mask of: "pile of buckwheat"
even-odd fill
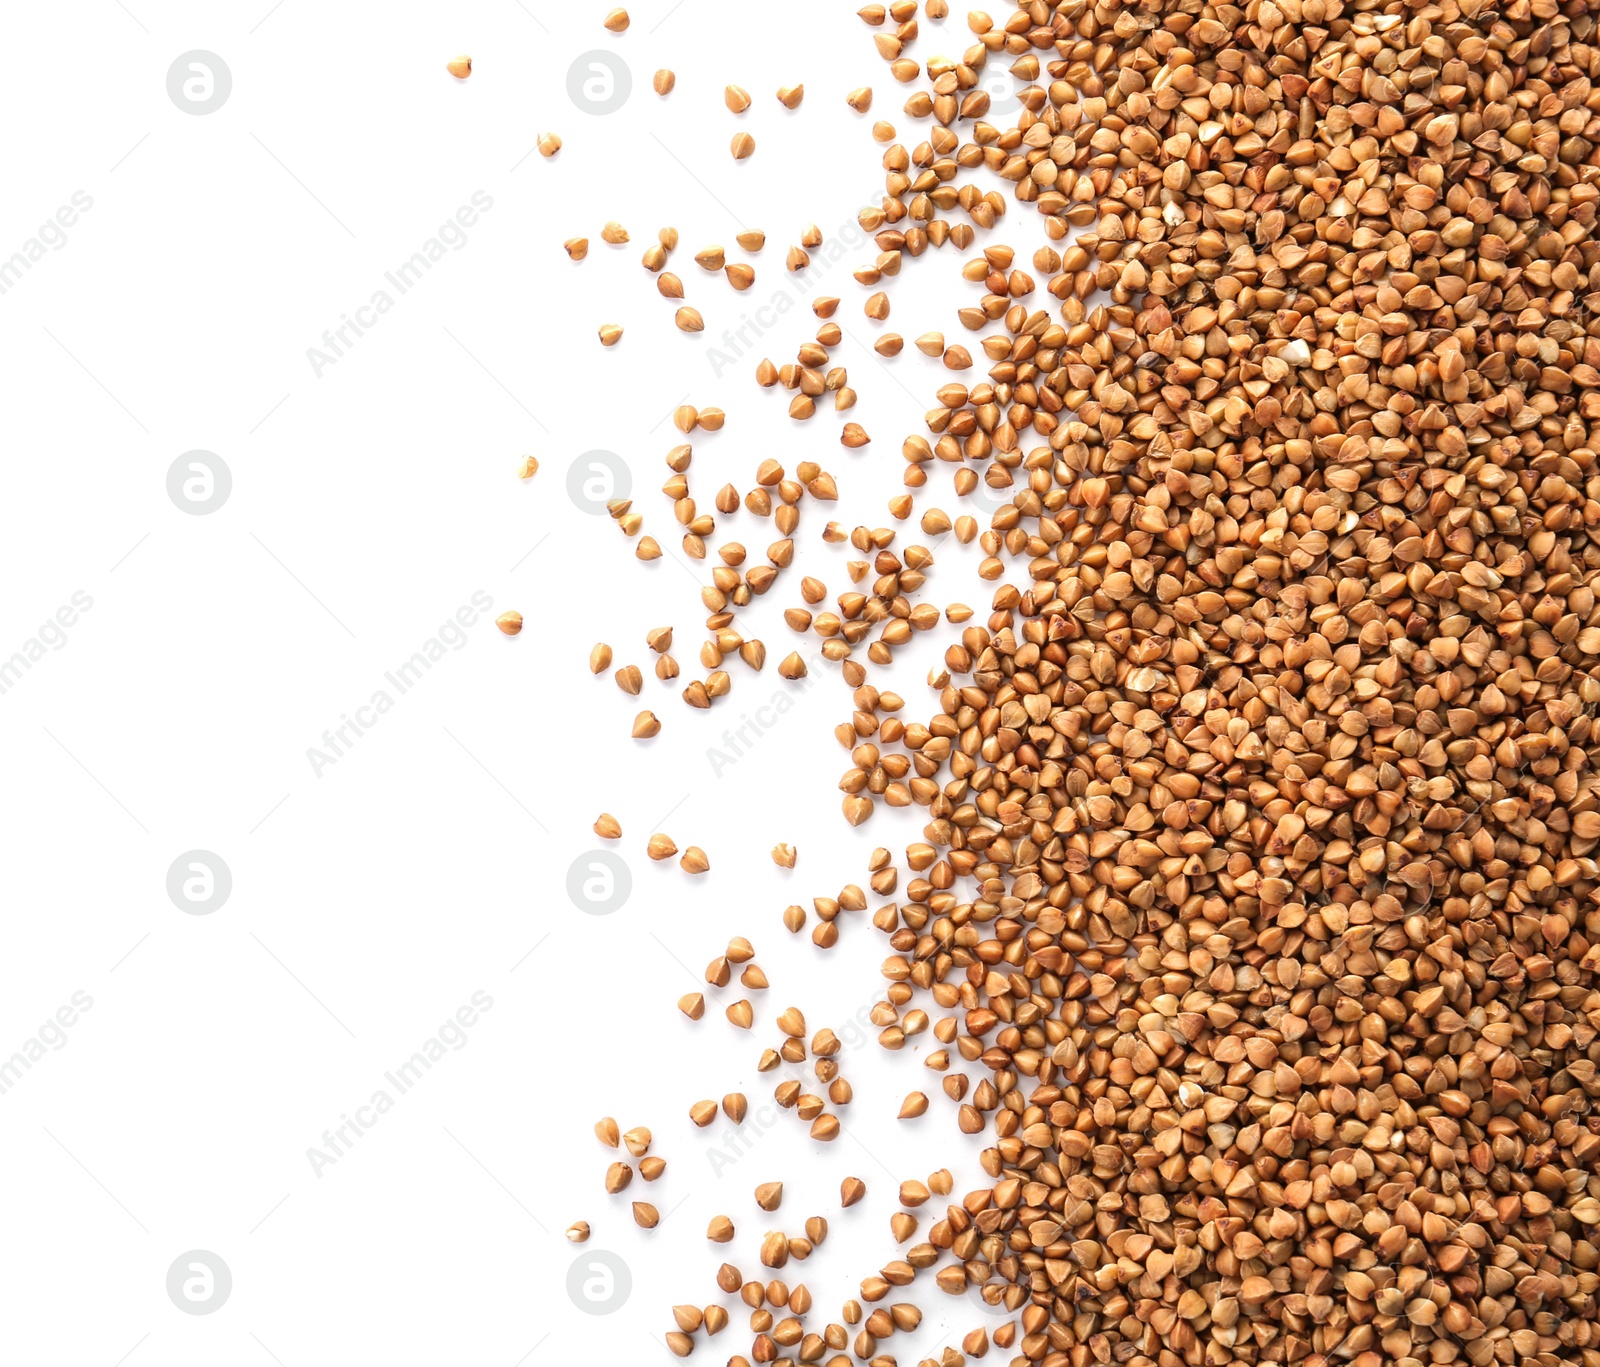
[[[810,578],[784,620],[839,665],[852,693],[842,811],[860,825],[883,804],[923,809],[920,840],[873,857],[871,918],[891,946],[875,1020],[889,1049],[926,1030],[962,1132],[984,1136],[986,1186],[961,1193],[946,1172],[901,1186],[896,1240],[911,1244],[830,1321],[810,1322],[811,1293],[767,1278],[823,1241],[826,1219],[760,1239],[758,1268],[725,1264],[717,1283],[752,1313],[733,1363],[893,1363],[892,1336],[916,1327],[930,1285],[1014,1312],[928,1362],[951,1367],[996,1349],[1042,1367],[1508,1363],[1600,1367],[1600,863],[1600,606],[1600,241],[1599,2],[1034,0],[1003,19],[966,15],[971,44],[958,58],[918,57],[918,6],[902,0],[860,10],[923,138],[909,147],[882,121],[884,196],[860,217],[880,253],[856,272],[868,318],[889,317],[887,285],[928,251],[966,252],[961,273],[985,292],[957,318],[973,346],[917,338],[953,375],[903,449],[906,491],[888,509],[902,523],[939,464],[1002,506],[984,519],[923,508],[921,532],[980,546],[989,611],[919,602],[934,555],[888,528],[826,526],[866,558],[834,605]],[[710,635],[685,700],[709,708],[732,687],[724,657],[761,669],[767,649],[741,635],[736,613],[783,580],[803,501],[834,501],[835,479],[812,460],[791,474],[768,460],[749,491],[720,490],[715,509],[777,518],[766,559],[723,545],[702,596]],[[760,1067],[811,1063],[828,1099],[785,1081],[775,1095],[829,1141],[851,1096],[833,1037],[790,1007]],[[753,378],[794,391],[793,417],[855,402],[834,348],[838,299],[818,299],[818,339]],[[916,633],[951,631],[928,720],[870,676]],[[715,520],[694,504],[682,446],[667,491],[689,555],[704,561]],[[726,1308],[679,1305],[667,1345],[682,1356],[729,1324]],[[994,236],[1008,215],[1039,214],[1050,243],[1023,265]],[[813,940],[828,949],[840,911],[869,909],[855,886],[814,903]],[[1016,78],[1016,113],[988,122],[995,66]],[[742,940],[706,971],[713,992],[755,952]],[[660,274],[678,238],[663,231],[644,264]],[[678,427],[721,426],[721,411],[687,409]],[[720,249],[695,259],[747,289]],[[936,1195],[951,1201],[919,1231],[916,1209]],[[611,510],[631,538],[641,517],[626,503]],[[724,1013],[748,1029],[748,1000]]]

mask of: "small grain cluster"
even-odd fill
[[[923,331],[913,345],[949,373],[903,452],[905,491],[887,509],[902,524],[935,474],[1001,505],[983,517],[921,509],[922,544],[900,545],[896,526],[822,532],[859,552],[845,593],[806,577],[784,621],[838,665],[851,691],[842,815],[858,826],[886,807],[919,809],[920,838],[872,857],[870,887],[813,900],[815,944],[836,945],[841,910],[865,913],[887,940],[879,1044],[896,1051],[926,1032],[932,1088],[897,1103],[908,1122],[932,1109],[984,1143],[981,1181],[958,1193],[948,1171],[903,1183],[889,1230],[898,1249],[831,1323],[808,1328],[809,1294],[724,1267],[718,1286],[751,1310],[746,1362],[886,1363],[932,1287],[1011,1311],[929,1362],[949,1367],[992,1350],[1042,1367],[1600,1363],[1600,601],[1600,154],[1600,4],[1549,0],[1031,1],[1001,19],[974,12],[934,31],[966,46],[957,58],[922,55],[916,4],[859,11],[924,140],[908,148],[882,123],[884,194],[861,218],[879,253],[854,274],[868,321],[917,315],[913,259],[956,252],[975,299],[953,320],[971,346]],[[765,566],[724,545],[702,598],[712,639],[684,700],[708,708],[728,690],[722,657],[745,649],[735,616],[789,567],[802,502],[839,496],[820,465],[766,462],[751,492],[716,496],[778,522]],[[830,1101],[781,1082],[777,1099],[831,1140],[850,1096],[832,1035],[788,1007],[761,1064],[810,1062]],[[793,418],[852,401],[825,298],[817,338],[755,380],[793,390]],[[927,631],[949,635],[925,716],[870,674]],[[945,537],[977,548],[988,611],[920,599]],[[714,1243],[748,1223],[766,1270],[809,1255],[826,1231],[761,1230],[744,1209],[711,1221]],[[691,556],[707,556],[682,447],[667,491]],[[994,231],[1015,214],[1034,215],[1048,242],[1024,262]],[[666,1343],[682,1356],[728,1321],[687,1306]],[[990,122],[994,70],[1015,78],[1014,113]],[[713,993],[730,984],[732,948],[706,974]],[[744,996],[723,1006],[736,1028],[757,1023]],[[756,1190],[758,1212],[780,1212],[776,1181]],[[804,676],[799,650],[776,672]]]

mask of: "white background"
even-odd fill
[[[793,7],[640,0],[626,35],[607,33],[601,3],[87,4],[7,7],[6,176],[0,259],[19,249],[79,190],[94,204],[0,300],[6,419],[0,659],[20,650],[79,591],[94,604],[0,699],[9,880],[0,975],[0,1059],[82,991],[94,1004],[0,1099],[0,1150],[7,1172],[0,1359],[76,1365],[654,1361],[674,1302],[718,1300],[711,1274],[725,1256],[754,1274],[760,1234],[824,1214],[833,1236],[785,1277],[812,1286],[816,1329],[889,1257],[895,1186],[945,1164],[981,1180],[934,1073],[869,1041],[843,1058],[857,1095],[834,1145],[814,1145],[792,1111],[744,1128],[744,1157],[686,1119],[690,1102],[740,1089],[770,1115],[773,1083],[753,1068],[784,1005],[843,1035],[880,995],[885,943],[863,914],[847,915],[831,954],[783,931],[782,907],[867,882],[866,853],[921,838],[915,810],[845,827],[836,784],[849,759],[831,735],[851,704],[835,669],[795,691],[775,665],[799,640],[781,622],[806,572],[845,592],[850,548],[823,545],[823,523],[883,525],[904,466],[898,451],[947,373],[912,349],[886,364],[867,345],[878,330],[945,332],[983,357],[952,311],[978,299],[951,247],[906,266],[886,325],[865,320],[851,271],[876,254],[870,240],[793,278],[782,259],[811,221],[833,240],[883,188],[874,117],[920,140],[852,2]],[[732,660],[733,693],[707,714],[678,700],[698,666],[707,567],[685,559],[662,483],[675,404],[724,407],[726,429],[696,436],[690,488],[705,511],[725,480],[747,490],[761,459],[818,460],[838,478],[839,504],[803,503],[796,564],[739,624],[769,647],[760,676]],[[842,449],[831,404],[803,425],[752,378],[761,354],[783,364],[817,327],[808,301],[835,293],[867,449]],[[306,353],[480,190],[494,200],[465,241],[320,377]],[[306,1153],[479,990],[494,1007],[346,1156],[317,1174]],[[420,684],[320,776],[306,754],[478,592],[494,604]],[[594,447],[619,453],[663,560],[641,565],[615,526],[567,499],[568,465]],[[748,1035],[723,1020],[724,990],[693,1026],[674,1007],[732,933],[750,937],[771,980]],[[634,891],[611,916],[580,915],[565,886],[601,809],[619,817]],[[628,1304],[592,1319],[568,1299],[566,1224],[582,1217],[633,1274]],[[592,1122],[652,1126],[667,1175],[611,1199]],[[180,1314],[164,1290],[169,1264],[188,1249],[212,1250],[232,1269],[232,1297],[213,1315]],[[183,915],[166,894],[168,866],[191,849],[213,850],[232,871],[232,896],[210,916]],[[632,99],[608,118],[580,113],[565,90],[572,60],[599,47],[631,68]],[[232,496],[210,516],[186,515],[167,495],[168,467],[195,448],[216,452],[232,471]],[[197,118],[168,98],[167,68],[192,48],[220,54],[233,75],[226,105]],[[683,234],[673,263],[708,330],[684,337],[638,256],[667,223]],[[903,1363],[996,1318],[929,1285],[914,1292],[932,1318]],[[925,597],[987,609],[975,552],[945,541]],[[930,715],[926,673],[958,631],[946,625],[874,680]],[[780,693],[797,706],[719,777],[707,748]],[[709,355],[724,328],[783,296],[794,307],[720,377]],[[707,850],[712,872],[696,880],[644,856],[654,830]],[[637,701],[586,668],[599,640],[648,676]],[[691,259],[713,241],[759,273],[743,296]],[[645,630],[671,624],[682,678],[656,682]],[[966,26],[925,24],[915,55],[960,54]],[[743,513],[718,525],[760,557],[776,530]],[[698,1355],[750,1352],[743,1307]],[[781,1212],[763,1216],[750,1192],[773,1178],[789,1184]],[[869,1201],[840,1213],[837,1183],[851,1172],[868,1181]],[[628,1218],[628,1198],[650,1198],[666,1217],[648,1234]],[[741,1231],[727,1249],[704,1242],[705,1221],[720,1211]],[[918,1087],[933,1099],[927,1118],[897,1123],[900,1097]],[[918,501],[958,512],[942,465]],[[639,706],[663,718],[653,744],[628,739]],[[1039,238],[1032,220],[999,233],[1025,258]],[[747,259],[732,240],[742,227],[766,230],[766,251]],[[502,638],[491,617],[513,607],[527,617],[521,637]],[[728,80],[755,100],[737,120],[722,105]],[[858,84],[878,92],[867,119],[843,103]],[[566,142],[554,161],[529,152],[547,128]],[[805,104],[790,114],[773,92],[803,80]],[[769,862],[778,840],[800,848],[793,873]],[[608,218],[632,230],[625,249],[598,240]],[[649,87],[660,65],[679,76],[664,102]],[[734,132],[754,134],[755,157],[730,160]],[[590,259],[574,266],[559,244],[581,233]],[[443,70],[457,52],[476,60],[468,82]],[[627,329],[610,351],[595,339],[603,321]],[[525,452],[543,464],[529,485],[514,476]]]

